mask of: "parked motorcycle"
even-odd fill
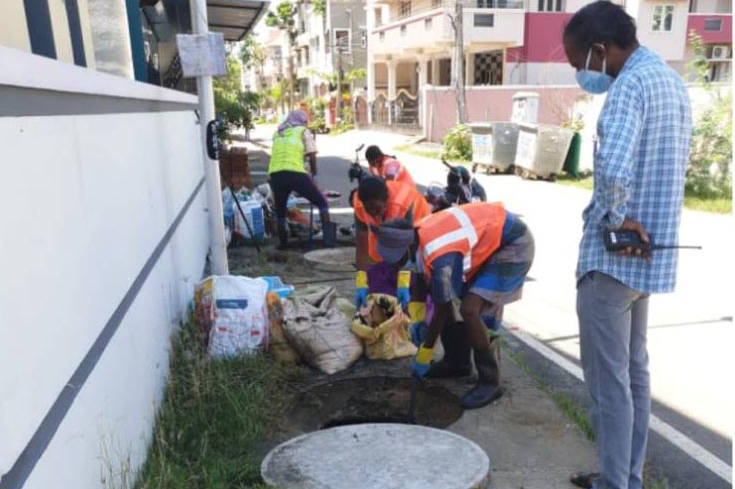
[[[487,197],[484,187],[477,181],[469,170],[462,166],[453,166],[443,159],[442,163],[449,168],[446,185],[443,187],[437,183],[432,183],[427,190],[426,197],[434,212],[442,210],[455,205],[460,205],[473,202],[486,201]]]
[[[350,166],[348,173],[349,180],[352,184],[352,182],[357,181],[358,187],[360,180],[370,173],[361,166],[359,153],[364,148],[365,144],[363,143],[355,149],[355,158],[354,162]],[[354,207],[353,204],[354,196],[357,191],[357,185],[355,188],[351,190],[349,195],[348,200],[350,207]]]

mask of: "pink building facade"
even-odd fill
[[[423,126],[427,119],[427,101],[423,100],[423,86],[446,87],[451,84],[454,43],[452,17],[456,0],[367,0],[368,63],[367,72],[368,122],[381,125]],[[575,84],[575,73],[566,60],[562,44],[562,35],[565,23],[590,0],[458,0],[464,2],[464,58],[462,62],[466,87],[511,86],[562,86]],[[696,55],[689,37],[694,32],[702,38],[708,63],[710,81],[721,82],[731,80],[732,48],[732,0],[618,0],[637,21],[639,41],[660,55],[683,76],[687,75],[687,64]],[[510,107],[514,91],[510,89],[502,91],[509,98],[500,105]]]

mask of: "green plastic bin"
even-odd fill
[[[582,140],[581,134],[576,131],[572,138],[570,146],[564,163],[563,170],[565,172],[574,178],[579,178],[579,165],[581,152]]]

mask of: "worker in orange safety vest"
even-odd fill
[[[531,233],[519,217],[505,210],[502,204],[481,202],[452,207],[431,215],[417,223],[399,219],[386,222],[372,229],[377,239],[377,250],[385,262],[414,268],[422,277],[434,304],[434,313],[428,325],[412,325],[412,336],[420,348],[412,365],[412,373],[418,377],[441,377],[470,375],[472,352],[479,382],[461,399],[464,409],[479,408],[502,396],[500,382],[498,328],[503,306],[520,298],[524,281],[533,261],[534,241]],[[436,341],[441,334],[446,356],[439,362],[431,364]],[[444,329],[451,330],[451,338],[445,338]]]
[[[394,180],[415,186],[414,181],[407,169],[393,156],[385,155],[377,145],[370,145],[365,152],[365,157],[368,162],[371,174],[387,180]]]

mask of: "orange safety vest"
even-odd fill
[[[384,159],[380,166],[376,167],[369,165],[370,172],[374,175],[384,179],[386,178],[385,171],[386,166],[390,164],[394,164],[398,166],[398,171],[394,178],[397,181],[414,186],[415,188],[415,183],[410,174],[405,168],[397,159],[388,157]]]
[[[413,185],[409,185],[398,181],[386,181],[386,185],[388,190],[388,196],[386,209],[386,213],[382,220],[377,220],[368,214],[359,198],[355,193],[354,202],[354,207],[355,215],[360,221],[369,226],[377,226],[387,220],[404,218],[411,209],[413,213],[413,224],[417,223],[425,217],[431,214],[431,208],[424,198]],[[377,250],[377,239],[372,231],[368,229],[368,237],[369,255],[374,262],[382,262],[382,259]]]
[[[418,224],[418,256],[422,261],[427,277],[431,276],[432,264],[438,257],[453,252],[459,252],[464,256],[463,269],[465,282],[471,280],[490,256],[499,248],[506,217],[506,211],[501,203],[489,203],[481,202],[452,207],[429,216]]]

